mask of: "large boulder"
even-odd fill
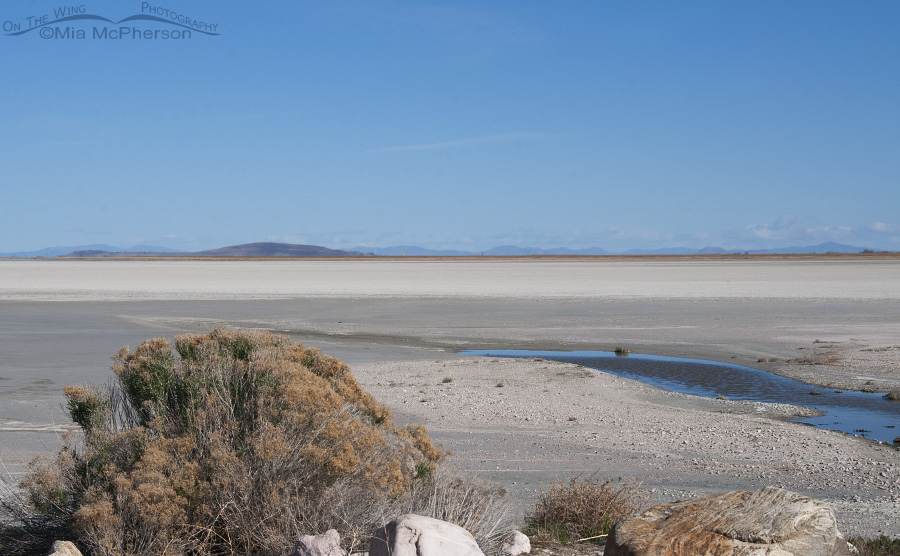
[[[463,528],[451,523],[428,517],[412,514],[404,514],[376,531],[370,541],[369,556],[484,556],[473,536]]]
[[[296,549],[293,556],[346,556],[345,552],[340,546],[340,538],[338,532],[333,529],[329,529],[326,533],[319,535],[307,535],[301,536],[296,545]]]
[[[759,491],[735,491],[703,498],[656,506],[636,517],[618,522],[610,533],[605,550],[605,556],[793,556],[830,556],[847,553],[847,544],[839,535],[833,511],[826,503],[778,488],[768,487]]]

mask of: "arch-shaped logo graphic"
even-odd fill
[[[50,12],[26,17],[19,21],[5,20],[2,24],[2,32],[8,36],[20,36],[34,33],[45,39],[121,39],[125,38],[144,39],[191,39],[194,33],[209,36],[220,36],[219,24],[200,19],[188,14],[142,1],[140,13],[117,19],[113,19],[94,13],[89,13],[86,4],[55,8]],[[161,24],[162,28],[155,25],[150,29],[137,26],[141,23]]]

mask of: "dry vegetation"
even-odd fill
[[[361,388],[346,365],[332,357],[269,333],[217,330],[205,335],[190,335],[146,341],[133,351],[125,348],[113,357],[115,377],[104,387],[85,385],[65,388],[68,412],[81,431],[70,436],[54,462],[35,465],[18,494],[10,491],[1,499],[6,521],[0,519],[0,542],[5,554],[42,554],[54,538],[73,538],[86,554],[109,556],[291,554],[298,536],[338,528],[345,550],[364,550],[370,532],[402,513],[417,513],[456,523],[473,533],[486,554],[495,553],[506,527],[505,491],[451,470],[423,427],[394,427],[392,412]],[[606,535],[615,523],[642,510],[648,499],[635,484],[576,477],[542,488],[525,530],[536,545],[557,547]],[[862,555],[891,556],[900,554],[900,540],[886,538],[853,540]]]
[[[587,540],[606,535],[616,522],[634,515],[648,502],[636,484],[616,483],[610,480],[598,481],[592,477],[583,480],[575,476],[566,482],[557,480],[547,489],[541,488],[534,514],[529,517],[526,532],[535,538],[538,543],[560,543],[564,545],[581,540]]]
[[[147,340],[134,351],[124,348],[114,358],[115,379],[106,386],[69,386],[64,391],[70,416],[82,431],[71,436],[53,463],[37,465],[21,485],[24,498],[3,500],[8,513],[18,520],[18,527],[6,526],[4,534],[25,553],[29,540],[61,532],[70,533],[84,549],[95,555],[290,554],[298,536],[338,528],[347,549],[359,549],[371,531],[399,514],[412,511],[458,523],[468,528],[485,547],[490,546],[503,520],[502,491],[453,475],[441,463],[446,454],[436,448],[424,427],[393,427],[393,413],[361,388],[345,364],[332,357],[269,333],[217,330],[205,335],[179,335],[174,346],[166,339]]]
[[[855,538],[854,537],[847,540],[857,548],[856,556],[900,556],[900,538],[890,538],[882,535],[880,537],[871,539]]]

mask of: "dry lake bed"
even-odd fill
[[[60,433],[70,426],[62,409],[62,387],[75,383],[103,383],[111,376],[109,355],[147,339],[228,326],[270,329],[349,362],[359,381],[405,420],[424,423],[435,438],[454,451],[453,464],[508,486],[519,512],[526,512],[541,484],[575,474],[638,479],[657,502],[728,490],[777,485],[830,501],[846,534],[900,536],[900,452],[888,445],[785,421],[793,408],[674,394],[625,379],[559,362],[470,357],[456,352],[469,349],[610,350],[621,345],[639,353],[697,358],[748,366],[804,380],[819,388],[888,390],[900,388],[900,258],[847,256],[807,258],[494,259],[205,261],[141,260],[128,261],[0,260],[0,459],[12,479],[20,477],[29,458],[58,450]]]

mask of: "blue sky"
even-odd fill
[[[187,250],[258,241],[281,241],[341,247],[406,245],[477,250],[503,245],[608,249],[714,246],[753,249],[835,242],[900,251],[900,3],[886,1],[572,2],[171,2],[6,0],[0,8],[0,252],[97,243],[126,247],[140,243]],[[79,20],[45,26],[59,30],[9,35],[64,6],[112,20],[164,10],[216,25],[216,37],[193,31],[189,39],[93,38],[93,28],[128,26],[143,31],[183,29],[164,22]],[[86,39],[65,38],[65,28],[85,31]]]

